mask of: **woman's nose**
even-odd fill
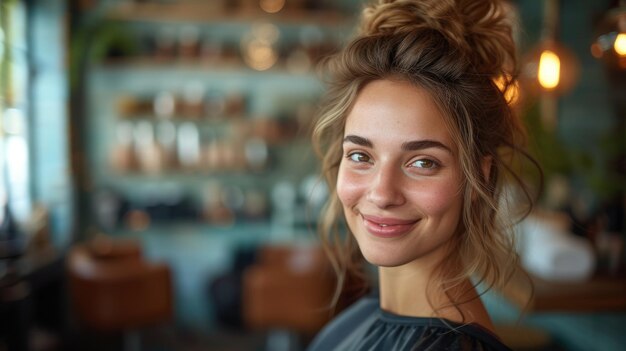
[[[377,171],[372,179],[366,199],[380,208],[387,208],[404,204],[405,200],[402,190],[400,170],[396,170],[392,167],[380,167]]]

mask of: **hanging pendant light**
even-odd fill
[[[559,13],[559,0],[547,0],[545,3],[545,14],[543,32],[539,43],[527,54],[522,72],[524,76],[527,87],[535,94],[545,94],[560,95],[568,92],[573,88],[578,78],[579,70],[579,63],[574,53],[558,41]]]
[[[559,0],[546,0],[545,7],[543,32],[540,41],[526,56],[522,70],[522,79],[525,89],[530,95],[538,96],[540,100],[541,114],[544,127],[549,130],[556,128],[557,120],[557,100],[559,96],[568,92],[574,87],[577,81],[580,69],[578,60],[572,51],[558,41],[559,13]]]
[[[570,91],[575,85],[577,81],[579,73],[579,62],[573,52],[552,38],[548,38],[543,40],[533,49],[528,53],[523,72],[526,88],[534,95],[551,95],[556,96],[564,94]]]

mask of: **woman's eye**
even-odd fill
[[[348,155],[348,158],[352,161],[360,163],[368,162],[370,161],[370,157],[362,153],[355,152]]]
[[[411,164],[413,165],[411,166],[424,169],[432,169],[437,167],[437,163],[435,161],[428,159],[419,159],[421,160],[417,160]]]

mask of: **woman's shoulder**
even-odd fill
[[[474,324],[460,324],[436,318],[400,316],[381,310],[377,297],[364,297],[342,313],[324,328],[310,345],[309,351],[328,350],[474,350],[510,350],[499,338],[486,329]]]
[[[348,339],[357,337],[356,334],[364,332],[367,328],[369,323],[373,322],[379,310],[379,303],[376,297],[367,296],[360,299],[342,312],[322,329],[308,347],[308,351],[315,351],[339,349],[339,346],[344,344]]]

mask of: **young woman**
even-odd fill
[[[502,287],[518,265],[510,240],[511,214],[505,203],[514,184],[529,194],[512,167],[517,155],[522,155],[523,130],[504,95],[514,83],[515,51],[505,5],[495,0],[381,0],[364,9],[360,34],[329,62],[330,84],[325,108],[315,128],[313,140],[322,160],[324,174],[331,190],[331,197],[321,222],[321,231],[342,285],[347,276],[358,274],[360,256],[378,267],[379,297],[362,298],[327,326],[311,344],[310,350],[497,350],[508,348],[494,334],[494,327],[479,297],[478,284],[485,288]],[[342,235],[341,224],[344,218],[349,230],[348,235]]]

